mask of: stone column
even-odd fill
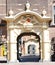
[[[14,29],[11,29],[10,32],[10,62],[16,62],[17,60],[17,47],[16,43],[17,43],[15,39],[16,37],[14,31]]]
[[[43,32],[43,36],[44,48],[44,60],[42,61],[50,61],[50,54],[51,46],[49,38],[49,30],[47,29],[46,28]]]
[[[17,37],[21,33],[20,29],[14,29],[12,28],[12,29],[10,29],[10,62],[16,62],[19,61],[17,60]],[[18,32],[19,32],[19,33]],[[18,34],[17,34],[18,33]]]
[[[16,45],[17,44],[13,43],[11,44],[10,45],[10,49],[11,47],[10,52],[10,57],[11,55],[10,59],[10,62],[17,62],[17,54]]]

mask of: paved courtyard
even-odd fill
[[[0,63],[0,65],[55,65],[55,62],[25,62],[27,63],[24,62],[22,63]]]

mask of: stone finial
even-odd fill
[[[9,15],[10,16],[14,15],[13,14],[12,8],[11,10],[10,8]]]
[[[26,10],[30,10],[30,4],[28,0],[26,3]]]
[[[47,13],[45,9],[44,8],[42,12],[43,16],[46,16],[46,12]]]

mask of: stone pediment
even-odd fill
[[[47,22],[51,21],[51,18],[46,16],[42,16],[35,12],[31,11],[25,11],[18,13],[15,15],[2,18],[8,22],[12,22],[17,20],[22,16],[27,15],[31,15],[35,16],[38,22]]]

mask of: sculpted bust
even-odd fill
[[[30,10],[30,4],[27,0],[26,5],[26,10]]]

